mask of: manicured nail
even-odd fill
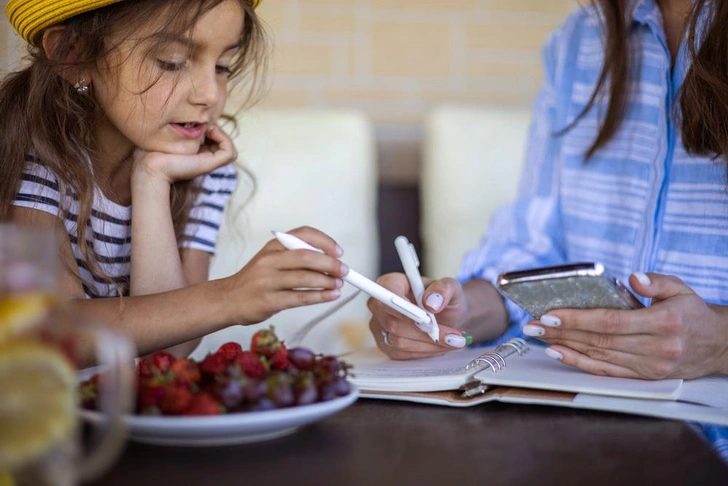
[[[650,278],[644,273],[640,272],[637,272],[633,274],[639,283],[645,286],[650,286],[651,282]]]
[[[442,305],[444,300],[442,296],[438,293],[431,293],[427,298],[425,303],[429,307],[435,311],[438,311]]]
[[[466,342],[466,346],[468,346],[472,344],[473,342],[473,336],[467,333],[462,333],[462,336],[465,338]]]
[[[548,315],[542,315],[540,319],[540,322],[544,325],[550,327],[558,327],[562,324],[559,318],[555,316],[546,314]]]
[[[343,248],[342,248],[337,244],[335,248],[336,253],[340,256],[342,256],[344,253]]]
[[[331,298],[335,299],[341,296],[341,292],[342,293],[340,289],[329,290],[329,296],[330,294]]]
[[[528,325],[524,326],[523,331],[524,334],[528,336],[542,336],[545,334],[545,330],[542,327],[528,324],[530,325]]]
[[[424,323],[415,321],[415,325],[422,331],[428,334],[432,331],[433,326],[431,322],[429,323]]]
[[[456,334],[448,334],[445,338],[445,343],[452,347],[459,348],[464,348],[467,344],[466,338],[460,335]]]
[[[551,348],[546,348],[545,350],[545,354],[549,357],[558,360],[562,360],[563,358],[563,354]]]
[[[342,279],[336,279],[335,286],[336,284],[336,288],[342,288],[344,283]]]
[[[342,263],[340,265],[340,270],[342,274],[343,275],[347,275],[349,272],[349,268],[346,264]]]

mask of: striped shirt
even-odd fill
[[[676,96],[690,64],[684,43],[673,66],[664,31],[661,13],[655,0],[633,0],[629,91],[624,119],[615,136],[586,164],[584,154],[596,137],[608,100],[603,96],[578,124],[561,137],[553,135],[569,125],[582,112],[595,88],[604,60],[604,32],[594,7],[579,8],[549,39],[544,49],[545,82],[535,102],[524,171],[516,201],[498,210],[479,247],[466,254],[458,278],[462,283],[477,277],[494,282],[500,272],[583,261],[599,261],[624,282],[635,271],[677,275],[707,302],[728,306],[728,177],[725,161],[689,155],[683,145],[679,127],[675,121]],[[530,317],[513,303],[506,301],[512,324],[500,341],[517,335]],[[711,436],[724,458],[728,461],[728,428]]]
[[[129,291],[131,252],[131,206],[123,206],[109,200],[98,189],[95,194],[90,222],[85,234],[88,246],[95,253],[98,267],[109,279],[93,276],[83,255],[78,246],[77,231],[78,204],[76,195],[68,193],[60,195],[58,177],[46,167],[34,162],[27,162],[20,187],[13,204],[20,207],[30,208],[52,214],[63,220],[77,263],[86,298],[118,296],[117,285],[125,296]],[[218,232],[226,204],[236,186],[237,178],[234,166],[229,164],[201,177],[201,190],[191,210],[189,221],[185,228],[181,246],[214,254]]]

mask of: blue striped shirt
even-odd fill
[[[595,139],[607,108],[608,96],[600,97],[583,119],[562,136],[553,135],[569,125],[582,112],[594,90],[604,62],[604,31],[594,7],[579,8],[549,39],[543,51],[545,67],[544,84],[536,100],[523,175],[516,201],[498,210],[479,247],[465,256],[458,278],[462,283],[477,277],[494,282],[500,272],[582,261],[599,261],[624,282],[635,271],[677,275],[708,303],[728,305],[728,176],[725,161],[687,154],[675,116],[677,95],[690,63],[684,42],[673,65],[664,32],[661,13],[655,0],[635,0],[629,41],[631,61],[628,96],[624,119],[615,136],[586,164],[584,154]],[[519,335],[529,316],[512,302],[506,301],[512,324],[499,341]],[[708,434],[724,458],[728,462],[728,430],[711,427]]]

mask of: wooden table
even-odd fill
[[[162,447],[130,443],[115,467],[93,484],[101,486],[260,485],[463,485],[470,484],[491,485],[568,484],[593,486],[604,485],[728,485],[728,469],[713,450],[687,423],[573,409],[493,403],[465,409],[361,399],[346,410],[285,437],[255,444],[206,448]]]

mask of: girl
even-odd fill
[[[462,332],[471,333],[477,341],[500,340],[522,333],[549,342],[548,356],[591,373],[632,378],[692,378],[715,374],[728,375],[728,132],[725,121],[728,116],[728,2],[705,0],[594,0],[574,13],[550,39],[545,50],[545,84],[536,102],[527,160],[518,200],[498,213],[480,247],[465,257],[459,278],[432,282],[423,297],[441,325],[441,343],[466,344]],[[535,322],[516,306],[502,299],[492,284],[500,272],[583,261],[600,261],[652,305],[636,311],[554,309]],[[428,337],[375,301],[369,301],[373,316],[370,326],[380,348],[392,358],[407,359],[443,353],[453,347],[434,345]],[[708,428],[707,433],[728,461],[728,429]],[[403,275],[383,276],[381,283],[404,296],[410,290]]]
[[[131,334],[141,354],[179,344],[177,354],[189,354],[201,336],[233,324],[258,324],[282,309],[334,300],[340,296],[341,277],[349,270],[336,259],[342,251],[332,239],[313,228],[300,228],[292,232],[324,250],[325,254],[287,251],[273,239],[244,268],[229,278],[207,282],[208,268],[223,210],[237,180],[232,162],[238,157],[230,137],[219,127],[230,81],[237,77],[255,79],[265,51],[263,30],[255,12],[255,0],[9,0],[5,11],[13,27],[29,44],[30,64],[9,75],[0,86],[0,170],[3,182],[0,188],[0,220],[55,229],[63,264],[59,289],[80,308]]]

